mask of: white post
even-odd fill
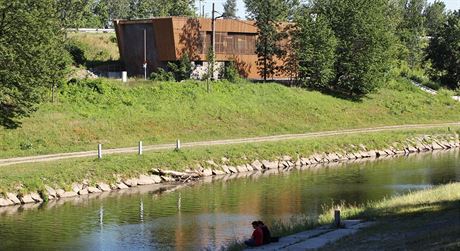
[[[126,83],[128,79],[127,75],[127,71],[122,71],[122,82],[125,83]]]
[[[138,148],[138,154],[141,155],[142,155],[143,151],[143,146],[142,141],[139,141]]]
[[[98,144],[98,159],[102,159],[102,144]]]
[[[176,150],[180,150],[181,146],[180,139],[177,139],[176,142]]]

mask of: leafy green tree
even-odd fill
[[[289,6],[286,0],[275,0],[271,1],[257,0],[245,0],[246,8],[249,14],[249,18],[253,19],[258,29],[258,34],[256,42],[256,53],[258,56],[258,62],[257,62],[259,73],[265,82],[269,78],[274,76],[279,70],[279,68],[276,63],[276,58],[280,58],[284,56],[284,51],[279,42],[287,35],[281,32],[281,22],[286,20],[289,12]]]
[[[453,89],[460,87],[460,9],[448,15],[446,24],[440,27],[431,40],[427,50],[427,58],[432,62],[432,68],[437,71],[432,76],[441,80],[442,84]]]
[[[85,12],[89,11],[90,0],[56,0],[56,4],[55,4],[58,17],[59,17],[62,27],[67,28],[77,28],[81,27],[82,23],[84,23],[84,18]]]
[[[104,1],[99,1],[94,5],[93,12],[94,14],[99,21],[99,24],[103,27],[109,27],[113,24],[110,24],[109,13],[109,8],[106,2]]]
[[[162,16],[193,16],[194,12],[194,7],[193,2],[195,1],[183,0],[172,1],[168,0],[129,0],[129,7],[128,18],[146,18]]]
[[[304,9],[300,15],[298,15],[296,20],[297,28],[294,34],[295,44],[295,51],[299,65],[298,70],[298,78],[301,84],[320,90],[327,90],[331,89],[331,84],[335,77],[335,71],[334,67],[336,54],[337,40],[326,17],[322,14],[311,13],[308,9]]]
[[[425,23],[426,31],[429,36],[433,36],[438,30],[445,23],[447,18],[446,7],[445,3],[441,1],[437,0],[433,3],[428,5],[424,11]]]
[[[402,19],[397,30],[397,34],[403,44],[408,51],[403,56],[412,68],[420,65],[423,53],[422,40],[425,35],[423,11],[426,5],[426,0],[402,0],[400,7],[402,10]]]
[[[237,10],[236,5],[236,0],[227,0],[223,5],[224,10],[223,15],[226,18],[234,19],[237,18],[236,15]]]
[[[101,21],[104,26],[112,27],[112,21],[116,19],[123,19],[128,18],[129,12],[129,0],[99,0],[95,8],[95,13]]]
[[[0,0],[0,125],[7,128],[14,128],[20,125],[20,119],[31,114],[36,108],[37,104],[41,102],[48,88],[54,88],[64,76],[67,65],[67,58],[63,46],[59,18],[56,14],[56,8],[54,0]]]
[[[333,83],[329,89],[334,92],[350,98],[359,98],[373,91],[383,84],[386,74],[390,67],[390,61],[391,57],[390,50],[393,33],[391,23],[388,19],[390,9],[387,0],[375,0],[371,1],[353,0],[317,0],[313,2],[313,10],[320,18],[323,14],[327,20],[337,40],[337,48],[335,52],[336,58],[334,66],[335,76]]]

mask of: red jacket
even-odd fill
[[[257,227],[253,232],[252,237],[255,241],[255,245],[258,246],[263,245],[263,232],[261,228],[259,227]]]

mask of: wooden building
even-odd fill
[[[184,53],[188,54],[192,61],[199,65],[206,61],[206,55],[211,46],[212,24],[211,19],[182,17],[163,17],[159,18],[136,20],[115,20],[114,24],[121,58],[129,75],[144,75],[143,65],[146,64],[148,74],[160,67],[165,67],[168,61],[178,61]],[[228,19],[217,19],[215,23],[216,35],[216,62],[223,62],[234,61],[237,68],[242,76],[253,79],[260,79],[257,68],[257,56],[255,52],[257,29],[252,21],[248,21]]]

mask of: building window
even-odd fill
[[[216,48],[216,54],[244,55],[250,55],[255,53],[256,45],[256,35],[251,33],[230,33],[216,32],[216,40],[215,44]],[[211,46],[211,32],[202,32],[201,37],[203,38],[204,44],[202,51],[203,54],[207,54],[208,51]]]

